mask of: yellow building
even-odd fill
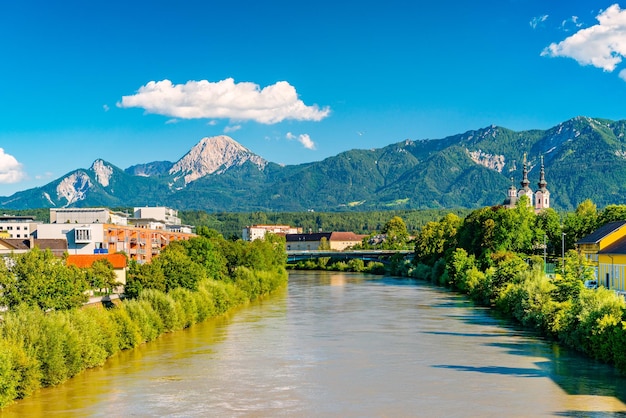
[[[625,281],[626,273],[626,221],[617,221],[606,224],[587,236],[583,238],[576,243],[579,253],[594,263],[599,284],[619,292],[626,292],[626,285]]]

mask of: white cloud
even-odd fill
[[[0,183],[5,184],[16,183],[26,178],[26,174],[23,170],[22,164],[17,161],[13,156],[5,153],[3,148],[0,148]]]
[[[625,81],[626,81],[626,69],[622,70],[621,70],[619,74],[619,77]]]
[[[289,132],[284,136],[289,140],[293,140],[295,139],[303,145],[305,149],[315,150],[316,146],[313,140],[311,140],[310,135],[306,134],[295,135],[290,132]]]
[[[110,109],[108,105],[106,104],[103,105],[103,110],[106,112],[108,112]]]
[[[165,122],[165,124],[175,124],[179,123],[179,120],[175,118],[171,119],[170,119]]]
[[[572,16],[571,18],[563,20],[561,24],[561,29],[566,32],[570,32],[572,26],[576,29],[580,28],[584,25],[578,20],[578,16]]]
[[[232,126],[226,126],[224,129],[224,133],[228,133],[237,131],[241,129],[241,125],[236,125]]]
[[[626,54],[626,10],[621,10],[617,3],[602,12],[596,17],[599,24],[580,30],[571,36],[558,43],[552,43],[542,51],[541,56],[562,57],[569,57],[575,59],[580,65],[592,65],[605,71],[612,72]]]
[[[215,120],[209,120],[211,121],[207,122],[207,125],[210,126],[215,126],[219,123]]]
[[[210,82],[206,80],[194,81],[176,85],[169,80],[151,81],[138,89],[136,94],[122,97],[117,106],[123,108],[143,108],[146,112],[184,119],[211,118],[241,120],[251,120],[265,124],[275,124],[287,119],[313,121],[320,121],[330,114],[330,107],[319,108],[317,105],[307,106],[298,97],[295,88],[285,81],[281,81],[263,88],[252,82],[235,83],[232,77],[218,82]]]
[[[547,15],[542,15],[544,16],[533,17],[529,23],[532,29],[535,29],[548,19],[549,16]]]

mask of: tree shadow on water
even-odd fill
[[[451,365],[433,365],[433,367],[438,368],[448,369],[469,372],[476,372],[481,373],[494,374],[523,377],[545,377],[546,375],[544,372],[538,369],[530,368],[520,368],[496,366],[483,366],[477,367],[473,366]]]

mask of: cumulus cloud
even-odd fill
[[[26,178],[25,172],[23,170],[22,164],[17,161],[16,158],[11,155],[5,153],[3,148],[0,148],[0,184],[5,184],[16,183]]]
[[[532,29],[535,29],[548,19],[549,16],[547,15],[541,15],[543,16],[533,17],[529,23]]]
[[[620,70],[619,77],[625,81],[626,81],[626,69],[625,69],[621,71]]]
[[[224,133],[228,133],[237,131],[241,129],[241,125],[236,125],[232,126],[228,126],[224,128]]]
[[[289,140],[294,140],[294,139],[301,143],[306,149],[315,150],[316,147],[314,142],[310,137],[308,134],[305,134],[295,135],[290,132],[289,132],[284,136]]]
[[[305,121],[320,121],[330,114],[330,107],[307,106],[299,99],[295,88],[284,80],[262,88],[253,82],[245,82],[235,83],[232,77],[218,82],[200,81],[189,81],[184,84],[173,84],[170,80],[152,81],[141,87],[134,95],[124,96],[117,106],[121,108],[142,108],[148,113],[157,114],[184,119],[210,118],[240,120],[251,120],[265,124],[275,124],[287,119]]]
[[[599,14],[596,18],[599,24],[580,30],[571,36],[558,43],[552,43],[542,51],[541,56],[560,57],[567,57],[575,59],[580,65],[592,65],[605,71],[612,72],[626,55],[626,10],[621,10],[619,4],[614,4]]]

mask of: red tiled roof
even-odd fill
[[[115,253],[113,254],[97,254],[75,255],[70,255],[67,257],[66,264],[69,265],[73,265],[82,268],[91,267],[94,262],[102,259],[106,259],[112,264],[115,269],[121,269],[127,267],[127,259],[123,254]]]

